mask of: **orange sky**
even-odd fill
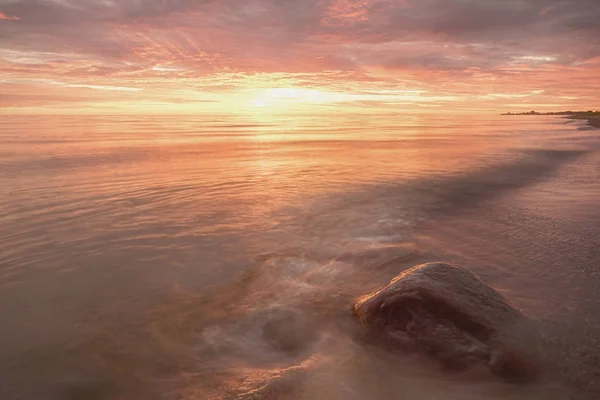
[[[0,113],[169,113],[260,112],[368,111],[376,110],[434,112],[441,110],[477,112],[600,108],[600,2],[594,0],[157,0],[0,0]]]

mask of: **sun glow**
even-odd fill
[[[291,105],[298,105],[299,103],[318,104],[336,100],[332,94],[313,89],[293,88],[270,88],[256,91],[254,97],[250,100],[249,104],[254,107],[283,107]]]
[[[597,28],[588,22],[596,16],[586,0],[567,2],[554,1],[547,7],[535,1],[517,2],[479,1],[476,8],[467,7],[466,0],[365,0],[291,1],[259,0],[179,1],[154,0],[86,1],[48,0],[0,0],[0,115],[60,113],[64,114],[249,113],[353,112],[378,114],[383,109],[409,113],[437,109],[447,112],[494,112],[513,106],[530,110],[533,104],[554,104],[558,98],[565,109],[596,109],[598,102],[597,86],[600,58],[596,48]],[[482,32],[471,24],[473,17],[494,25],[494,29]],[[515,11],[532,18],[512,19]],[[498,40],[510,36],[510,41]]]

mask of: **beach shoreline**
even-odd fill
[[[589,125],[595,128],[600,128],[600,115],[591,115],[588,113],[570,113],[564,118],[575,120],[586,120]]]
[[[593,117],[589,118],[580,118],[583,119],[587,119],[588,124],[591,126],[595,128],[599,128],[600,130],[600,117]],[[581,119],[579,118],[573,118],[576,119]]]
[[[543,113],[542,112],[530,111],[531,112],[513,113],[512,112],[500,114],[504,116],[527,115],[537,116],[541,115],[544,116],[548,115],[553,116],[562,116],[566,119],[577,120],[586,120],[589,125],[595,128],[600,128],[600,111],[578,111],[574,112],[570,111],[553,112],[549,112]]]

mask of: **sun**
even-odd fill
[[[253,107],[257,107],[262,108],[269,106],[269,104],[263,97],[257,96],[257,97],[251,100],[249,104]]]
[[[269,88],[269,89],[256,90],[254,97],[249,100],[249,105],[253,107],[268,108],[284,108],[287,106],[293,106],[301,104],[317,104],[329,101],[326,93],[318,90],[299,88]]]

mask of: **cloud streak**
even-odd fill
[[[585,106],[599,101],[588,83],[599,78],[600,54],[600,5],[596,0],[249,0],[124,0],[118,1],[74,0],[0,0],[0,80],[11,82],[27,79],[64,81],[73,91],[97,88],[134,88],[140,96],[162,92],[166,102],[173,98],[172,92],[183,89],[234,97],[258,86],[266,89],[289,86],[352,94],[367,90],[421,90],[432,99],[453,98],[457,108],[488,101],[490,108],[515,93],[533,93],[537,104],[554,101],[550,96],[562,95],[570,102]],[[45,102],[52,103],[51,96],[44,96]],[[405,103],[406,99],[398,96],[398,102]],[[0,87],[1,92],[13,89]]]
[[[20,18],[12,16],[9,16],[1,12],[0,13],[0,20],[20,20]]]

